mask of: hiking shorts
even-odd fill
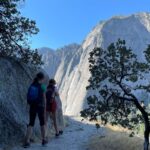
[[[55,113],[57,109],[57,104],[55,100],[53,102],[48,105],[47,103],[46,111],[51,113]]]
[[[36,105],[30,105],[29,118],[30,118],[29,125],[30,126],[32,126],[33,127],[35,123],[36,116],[38,115],[39,120],[40,122],[40,126],[44,126],[45,124],[45,116],[44,107],[40,107]]]

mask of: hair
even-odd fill
[[[47,88],[51,87],[52,86],[56,85],[56,83],[55,79],[50,79],[49,82],[49,84]]]
[[[36,77],[34,79],[33,83],[35,83],[39,82],[39,81],[44,79],[44,74],[42,72],[38,72],[40,73],[37,73]]]

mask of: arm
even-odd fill
[[[43,98],[45,106],[46,106],[46,92],[47,90],[45,85],[43,83],[41,87],[42,88],[43,94]]]
[[[46,93],[44,91],[43,96],[45,107],[46,109]]]

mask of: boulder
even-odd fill
[[[31,66],[18,62],[19,61],[13,59],[0,57],[0,142],[2,145],[6,144],[4,145],[14,144],[20,142],[24,138],[28,122],[28,113],[29,107],[27,104],[26,95],[28,88],[31,83],[37,72],[42,71],[45,73],[46,77],[46,82],[48,82],[48,76],[44,71],[39,68],[38,69],[30,65]],[[34,131],[34,132],[38,137],[40,135],[40,131],[38,122],[37,121]]]

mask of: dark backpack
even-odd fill
[[[40,91],[41,85],[40,84],[38,85],[39,84],[35,85],[33,84],[29,87],[27,95],[27,100],[28,104],[38,104],[40,100]]]
[[[49,87],[46,93],[46,96],[47,104],[50,104],[54,98],[55,91],[55,87],[54,86],[50,86],[52,87]]]

